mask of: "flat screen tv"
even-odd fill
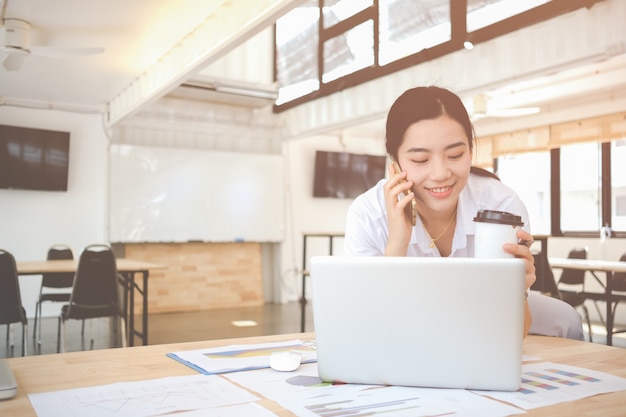
[[[69,132],[64,132],[12,126],[0,125],[0,188],[7,189],[58,191],[67,191],[69,162],[69,156],[70,136]]]
[[[382,156],[358,154],[343,152],[317,151],[315,160],[313,197],[340,198],[354,198],[369,189],[381,179],[385,177],[386,157]]]

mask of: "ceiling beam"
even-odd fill
[[[195,73],[221,57],[275,22],[277,18],[301,4],[304,0],[256,0],[252,2],[244,0],[231,0],[219,8],[160,58],[157,62],[133,81],[111,100],[108,107],[107,124],[110,127],[138,111],[141,107],[154,101],[173,90]]]

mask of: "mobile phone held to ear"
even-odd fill
[[[417,203],[415,198],[413,198],[410,204],[408,204],[405,208],[405,212],[413,227],[414,226],[416,225],[417,211]],[[397,162],[394,161],[393,164],[396,171],[396,173],[398,173],[402,172],[402,170]],[[407,182],[404,180],[400,181],[403,182]]]

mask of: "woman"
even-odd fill
[[[446,89],[432,86],[409,89],[398,98],[389,110],[386,127],[386,149],[393,161],[389,168],[389,177],[355,199],[348,211],[345,234],[345,254],[361,256],[435,256],[474,257],[474,215],[481,209],[505,211],[521,216],[525,226],[517,233],[521,244],[508,244],[503,247],[506,252],[525,260],[527,292],[536,279],[533,257],[529,248],[532,241],[526,208],[515,192],[501,182],[491,173],[471,166],[475,140],[472,125],[464,105],[458,96]],[[524,334],[532,333],[583,339],[581,317],[571,306],[559,300],[533,293],[528,296],[525,311]],[[417,212],[414,227],[409,212],[414,208]]]

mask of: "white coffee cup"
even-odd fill
[[[502,246],[506,243],[518,243],[517,231],[525,224],[521,221],[521,217],[508,212],[489,210],[479,210],[474,220],[475,224],[474,255],[477,258],[513,258],[514,256],[504,251]]]

